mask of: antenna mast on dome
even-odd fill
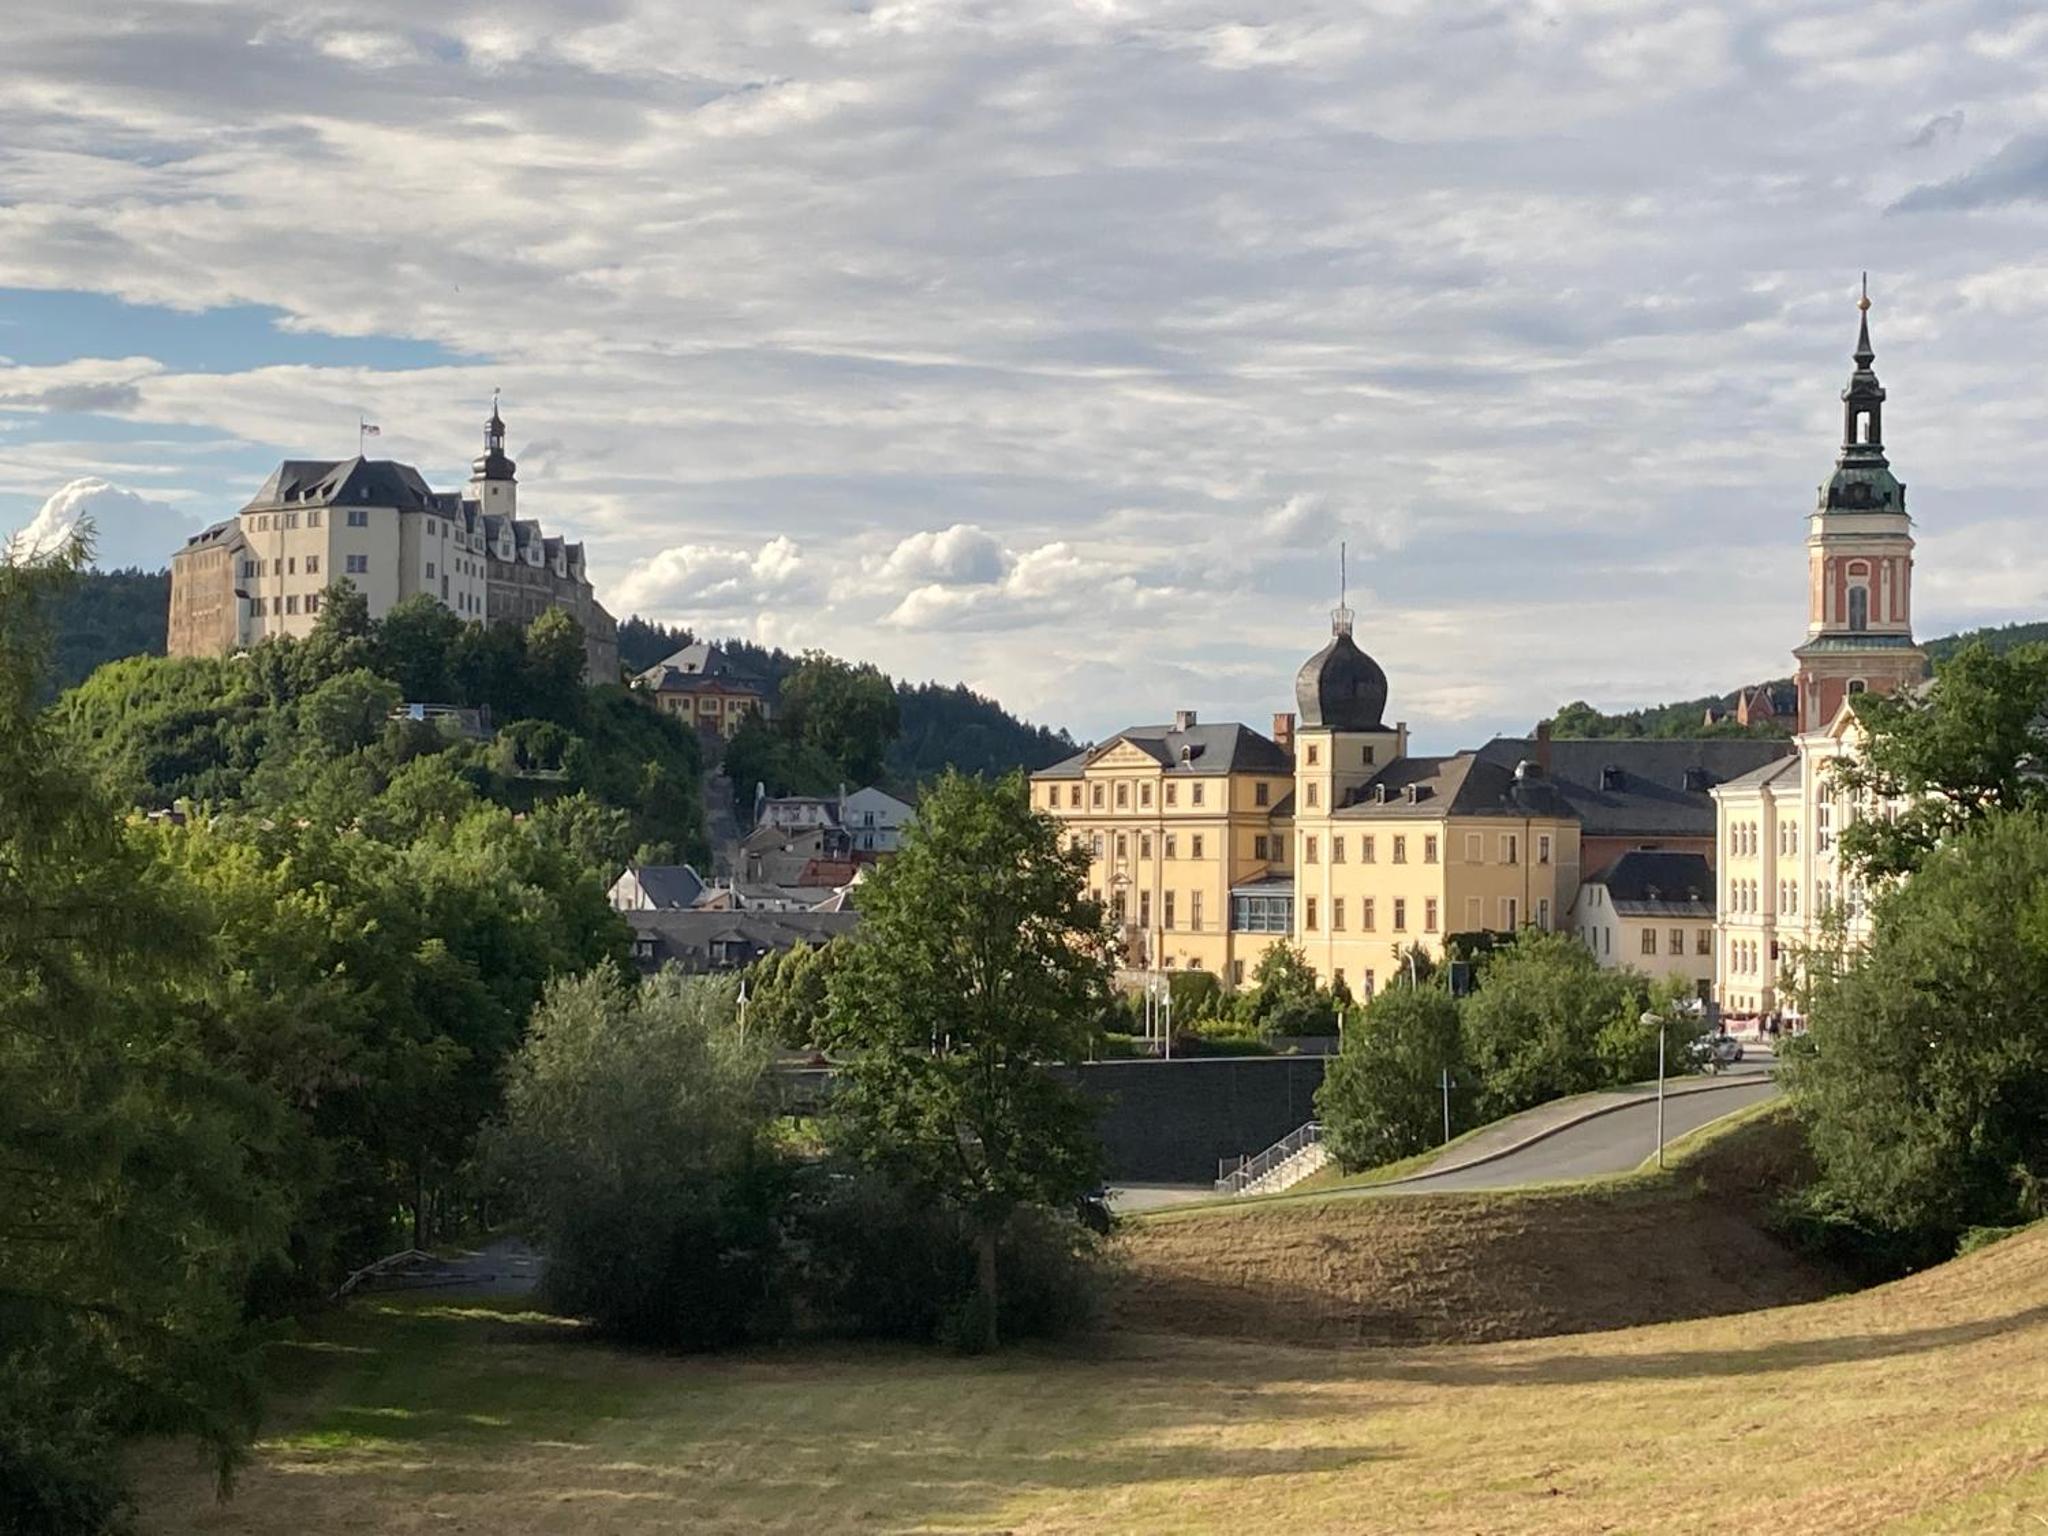
[[[1348,636],[1352,633],[1354,616],[1353,610],[1348,606],[1348,543],[1340,540],[1340,593],[1339,604],[1331,613],[1333,636]]]

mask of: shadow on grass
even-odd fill
[[[1164,1482],[1194,1484],[1336,1474],[1386,1457],[1374,1444],[1247,1445],[1291,1418],[1330,1418],[1331,1404],[1219,1353],[1149,1352],[1142,1342],[1020,1349],[978,1361],[902,1346],[826,1344],[693,1357],[637,1356],[591,1342],[586,1329],[493,1303],[412,1299],[363,1302],[324,1321],[309,1337],[277,1346],[308,1379],[300,1396],[280,1403],[282,1421],[224,1529],[300,1531],[373,1528],[400,1507],[476,1521],[480,1528],[523,1529],[544,1510],[584,1509],[610,1529],[672,1529],[681,1519],[717,1526],[793,1530],[807,1511],[816,1530],[973,1523],[1034,1492],[1074,1493]],[[1347,1395],[1344,1412],[1359,1436],[1378,1406]],[[297,1510],[323,1511],[310,1526]]]

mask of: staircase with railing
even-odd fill
[[[1268,1194],[1283,1190],[1315,1173],[1330,1162],[1330,1154],[1322,1141],[1323,1127],[1319,1122],[1308,1122],[1258,1155],[1219,1161],[1219,1175],[1214,1185],[1218,1193],[1230,1195]]]

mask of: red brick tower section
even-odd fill
[[[1912,539],[1903,486],[1892,473],[1882,442],[1882,414],[1886,394],[1872,368],[1867,286],[1858,304],[1862,314],[1854,371],[1844,392],[1844,437],[1834,474],[1820,489],[1818,504],[1809,521],[1810,608],[1806,642],[1793,652],[1797,660],[1798,730],[1811,731],[1828,725],[1851,695],[1862,691],[1891,692],[1919,681],[1927,672],[1926,657],[1913,640],[1911,622]]]

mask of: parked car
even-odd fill
[[[1740,1062],[1745,1054],[1740,1040],[1728,1034],[1715,1034],[1700,1038],[1695,1047],[1696,1059],[1709,1070],[1717,1070]]]

